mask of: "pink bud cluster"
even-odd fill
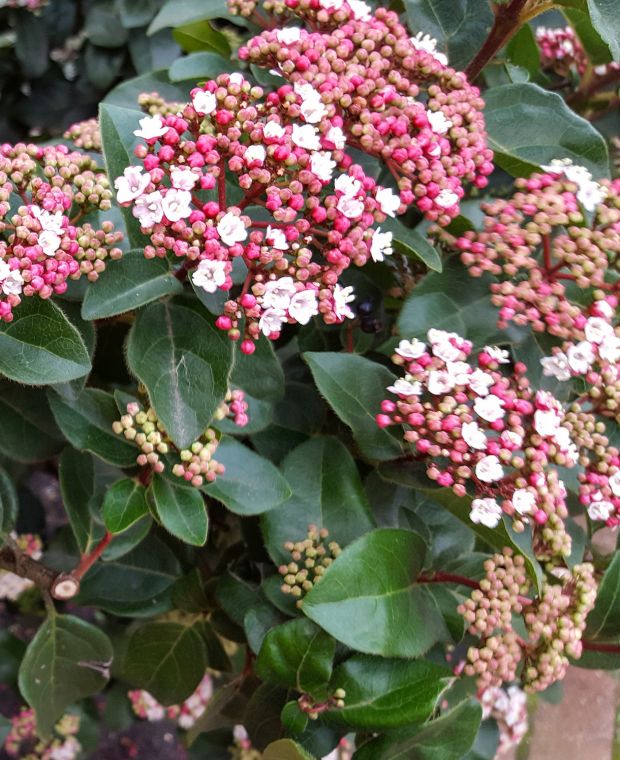
[[[536,39],[541,57],[541,65],[544,70],[550,70],[562,78],[574,75],[583,76],[589,63],[587,54],[578,36],[571,27],[537,27],[536,32]],[[611,62],[607,64],[598,65],[593,68],[594,81],[598,78],[606,78],[620,71],[620,65],[616,62]]]
[[[66,291],[67,281],[85,275],[92,281],[105,269],[105,258],[119,258],[122,252],[116,245],[122,237],[109,221],[102,222],[98,228],[87,222],[78,223],[81,217],[93,211],[110,209],[112,196],[106,176],[88,156],[70,150],[65,146],[40,146],[20,144],[13,146],[4,143],[0,148],[0,321],[12,321],[14,309],[24,297],[36,296],[46,299]],[[11,212],[10,197],[18,194],[22,201],[15,213]]]
[[[579,492],[579,500],[586,507],[590,519],[594,521],[603,521],[610,527],[616,527],[620,525],[620,453],[616,447],[610,446],[607,437],[600,434],[595,434],[596,443],[593,447],[593,454],[588,459],[583,472],[579,474],[580,487]]]
[[[482,692],[520,678],[527,692],[540,691],[563,678],[569,663],[568,658],[578,659],[582,652],[581,636],[585,628],[587,615],[592,608],[596,597],[596,585],[593,566],[586,562],[570,569],[560,566],[550,567],[551,581],[545,580],[540,595],[533,600],[523,594],[529,593],[530,585],[525,574],[523,557],[514,557],[508,548],[502,554],[497,554],[485,562],[486,576],[459,610],[465,619],[470,633],[482,639],[480,645],[468,648],[464,674],[477,677],[478,687]],[[516,616],[522,616],[525,637],[517,633],[514,622]]]
[[[0,599],[5,599],[11,601],[17,601],[23,592],[33,587],[33,582],[9,571],[0,570]],[[35,560],[39,560],[42,556],[42,542],[39,536],[31,534],[20,534],[22,535],[11,534],[12,541],[18,550]]]
[[[511,685],[506,690],[499,687],[489,687],[479,697],[483,710],[483,720],[490,717],[497,722],[499,733],[499,742],[497,750],[498,754],[506,752],[519,745],[527,733],[528,727],[527,695],[522,689],[515,685]]]
[[[225,471],[225,467],[213,458],[218,446],[220,437],[216,430],[210,427],[188,449],[178,449],[171,440],[153,408],[142,409],[138,402],[130,402],[126,408],[128,412],[112,424],[112,429],[118,435],[122,435],[137,446],[140,451],[136,461],[139,466],[150,468],[153,472],[162,473],[166,468],[166,464],[171,464],[171,472],[196,487],[202,486],[205,481],[212,482]],[[229,392],[214,416],[214,423],[229,416],[235,424],[242,427],[248,423],[247,404],[243,391],[236,389]],[[162,458],[168,456],[167,462]]]
[[[458,214],[465,182],[483,188],[492,169],[492,151],[487,147],[482,98],[478,89],[467,82],[465,75],[449,67],[445,56],[437,51],[435,41],[424,35],[411,38],[396,13],[379,6],[373,14],[364,2],[311,2],[304,0],[287,0],[287,7],[309,24],[312,31],[296,28],[272,29],[249,41],[238,53],[241,59],[273,70],[298,88],[313,87],[322,108],[316,122],[321,126],[336,123],[344,129],[348,145],[384,161],[398,186],[402,203],[406,206],[413,204],[430,219],[445,225]]]
[[[2,4],[3,7],[23,9],[33,12],[35,12],[43,8],[48,2],[48,0],[5,0]]]
[[[158,702],[147,690],[134,690],[127,692],[134,713],[140,718],[150,722],[154,722],[165,719],[175,721],[180,728],[186,730],[190,729],[204,712],[213,694],[213,685],[211,676],[206,672],[195,690],[182,704],[165,707]]]
[[[56,724],[53,737],[48,740],[39,739],[36,732],[36,719],[34,710],[30,708],[22,708],[18,715],[10,719],[11,727],[2,748],[8,756],[24,760],[76,760],[81,753],[82,748],[76,736],[80,727],[80,719],[78,715],[66,715]]]
[[[529,325],[537,332],[546,332],[565,339],[581,340],[584,321],[580,305],[572,300],[570,288],[598,288],[602,295],[619,290],[616,275],[620,250],[620,180],[595,182],[587,170],[563,159],[543,168],[547,172],[516,181],[517,192],[509,199],[498,199],[481,205],[486,214],[483,231],[470,231],[456,239],[435,228],[435,233],[461,251],[461,258],[472,276],[478,277],[488,272],[499,280],[491,284],[492,302],[500,308],[498,326],[504,327],[511,322],[520,325]]]

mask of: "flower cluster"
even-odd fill
[[[479,698],[483,709],[483,719],[492,718],[497,722],[499,733],[498,754],[506,752],[512,748],[518,746],[528,731],[527,697],[525,692],[515,684],[505,689],[498,687],[487,688]]]
[[[263,754],[253,747],[251,741],[245,728],[241,725],[236,725],[233,730],[233,745],[229,748],[231,760],[261,760]]]
[[[413,204],[430,219],[446,224],[457,215],[465,181],[483,188],[492,169],[492,153],[486,145],[486,134],[479,90],[468,83],[465,75],[449,67],[445,55],[437,51],[435,41],[421,33],[412,38],[395,13],[379,7],[373,14],[365,3],[358,0],[313,3],[295,0],[287,3],[287,7],[309,24],[313,31],[290,27],[264,32],[239,50],[240,58],[256,65],[267,67],[282,76],[302,94],[302,111],[310,112],[321,133],[338,124],[344,130],[347,144],[384,161],[398,186],[402,203],[407,206]]]
[[[482,691],[520,678],[526,690],[531,692],[544,690],[556,681],[563,678],[571,658],[578,659],[582,651],[581,637],[585,627],[587,615],[592,608],[596,597],[596,585],[593,566],[588,563],[576,565],[570,570],[559,565],[551,570],[552,581],[544,581],[540,594],[534,600],[525,595],[531,589],[523,568],[523,558],[513,557],[510,550],[504,549],[503,554],[497,554],[485,562],[486,576],[459,610],[464,617],[470,633],[481,639],[480,645],[469,647],[463,673],[477,678],[478,687]],[[514,616],[522,616],[526,636],[519,635],[513,624]]]
[[[166,468],[166,464],[162,456],[169,455],[168,462],[175,458],[171,468],[172,473],[196,487],[202,486],[204,481],[213,482],[217,476],[223,473],[225,468],[213,458],[219,443],[219,436],[216,430],[210,427],[187,449],[178,449],[171,440],[153,408],[142,409],[138,402],[130,402],[126,408],[126,414],[112,424],[112,430],[135,444],[141,450],[136,460],[138,466],[151,468],[155,472],[162,473]],[[214,416],[214,421],[230,417],[236,425],[243,427],[248,423],[247,408],[243,391],[236,389],[229,392]]]
[[[11,727],[2,747],[9,757],[14,757],[20,760],[75,760],[80,755],[82,748],[76,736],[80,727],[80,716],[66,714],[56,725],[53,738],[49,740],[40,740],[36,733],[36,721],[34,709],[24,707],[17,716],[11,718]]]
[[[210,675],[206,673],[193,693],[182,704],[165,707],[158,702],[149,692],[142,690],[131,690],[128,695],[134,713],[140,718],[152,722],[158,721],[165,718],[176,722],[179,727],[185,730],[190,729],[204,712],[213,694],[213,683]]]
[[[27,579],[8,571],[0,570],[0,599],[5,599],[11,601],[16,601],[21,595],[25,591],[33,587],[33,582]],[[33,559],[38,560],[42,557],[42,544],[41,540],[38,536],[31,534],[25,534],[17,535],[13,533],[11,538],[17,549]]]
[[[563,78],[574,76],[582,77],[589,63],[587,54],[580,40],[574,30],[570,27],[559,27],[553,28],[540,26],[536,30],[536,38],[541,58],[541,68],[552,71],[557,75]],[[594,80],[611,76],[620,71],[620,65],[616,61],[606,64],[598,65],[593,68],[593,74]]]
[[[43,8],[48,2],[48,0],[4,0],[0,5],[1,6],[11,8],[22,8],[32,12],[35,12]]]
[[[44,299],[66,291],[68,279],[76,279],[83,275],[93,282],[105,267],[106,258],[118,258],[122,253],[117,244],[122,237],[121,232],[115,232],[112,222],[104,221],[97,227],[80,219],[91,212],[110,209],[112,195],[105,175],[87,155],[70,151],[66,146],[4,145],[0,146],[0,320],[12,321],[14,309],[23,298],[36,295]],[[11,195],[18,195],[23,202],[13,214],[10,204]]]
[[[599,296],[618,290],[617,278],[620,249],[620,180],[595,182],[587,170],[562,159],[544,168],[546,173],[515,181],[517,192],[509,199],[498,199],[481,205],[486,214],[483,231],[469,231],[456,239],[435,227],[434,233],[460,251],[462,260],[474,278],[489,273],[498,279],[491,284],[492,302],[500,308],[498,325],[503,328],[509,323],[531,326],[534,330],[567,339],[583,340],[582,307],[574,299],[574,289],[600,289]]]
[[[101,152],[102,148],[101,135],[99,126],[99,122],[97,118],[91,118],[86,120],[73,124],[64,132],[64,138],[73,142],[77,148],[89,151]]]
[[[319,582],[327,569],[341,552],[340,546],[334,541],[326,543],[330,531],[324,528],[320,529],[310,524],[306,539],[298,542],[287,542],[284,547],[291,554],[292,562],[279,567],[279,572],[283,577],[284,582],[281,588],[283,593],[290,594],[297,599],[297,606],[301,607],[303,603],[302,597],[311,590],[314,585]]]

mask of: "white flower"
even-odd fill
[[[607,189],[603,186],[596,182],[593,181],[582,184],[579,188],[576,194],[577,199],[587,211],[591,213],[594,212],[597,207],[607,196]]]
[[[132,214],[139,220],[141,227],[148,228],[162,221],[163,215],[163,199],[159,190],[148,194],[143,195],[137,199],[132,210]]]
[[[60,236],[54,232],[50,231],[42,231],[38,237],[38,243],[42,249],[45,255],[51,257],[55,255],[60,246],[61,240]]]
[[[6,295],[18,295],[22,292],[23,280],[21,273],[17,270],[12,270],[5,261],[0,260],[0,291]]]
[[[398,395],[405,397],[422,395],[422,387],[421,383],[416,381],[412,382],[404,378],[398,378],[393,385],[387,387],[387,390]]]
[[[452,390],[455,384],[453,376],[447,370],[431,370],[428,375],[427,382],[427,387],[430,393],[434,395],[439,395],[447,393]]]
[[[172,188],[167,190],[162,202],[163,210],[165,215],[170,222],[175,222],[181,219],[189,217],[191,213],[191,209],[190,205],[192,200],[191,193],[188,191]]]
[[[354,318],[354,314],[348,304],[354,301],[355,299],[352,286],[343,287],[336,283],[333,293],[333,310],[335,315],[338,319],[343,320],[346,318]]]
[[[286,316],[284,312],[273,308],[270,308],[264,311],[259,321],[259,327],[263,334],[267,336],[271,334],[280,332],[282,325],[286,321]]]
[[[242,219],[231,212],[227,212],[218,223],[216,228],[220,238],[224,244],[231,246],[244,241],[247,237],[247,231]]]
[[[473,406],[474,410],[478,416],[488,422],[494,422],[501,419],[505,416],[504,403],[500,398],[492,394],[485,397],[479,397],[475,399]]]
[[[513,431],[503,431],[500,437],[502,442],[506,446],[511,446],[515,448],[520,448],[523,442],[523,436]]]
[[[392,190],[388,188],[381,188],[376,193],[375,199],[379,205],[382,212],[391,217],[395,217],[396,213],[401,205],[400,197],[392,192]]]
[[[312,317],[318,315],[318,304],[316,292],[312,289],[305,289],[296,293],[291,299],[288,309],[289,315],[300,324],[304,325],[308,323]]]
[[[535,411],[533,424],[536,431],[543,437],[553,437],[560,426],[561,418],[555,410],[539,410]]]
[[[229,83],[238,86],[242,86],[245,81],[243,75],[239,72],[234,72],[229,75]]]
[[[585,374],[589,369],[596,357],[591,344],[587,341],[582,341],[575,345],[571,345],[567,350],[567,358],[570,368],[575,372],[579,374]]]
[[[306,82],[301,83],[297,82],[294,86],[295,93],[299,95],[302,100],[300,111],[304,120],[312,124],[320,122],[327,112],[326,107],[322,101],[320,93],[312,87],[312,85]]]
[[[454,362],[446,362],[446,369],[453,379],[455,385],[466,386],[469,384],[469,379],[471,372],[471,368],[467,362],[459,361]]]
[[[174,188],[184,191],[191,191],[198,180],[198,176],[189,168],[174,167],[171,171],[171,181],[173,188]]]
[[[370,6],[361,0],[347,0],[348,4],[351,9],[356,20],[361,20],[365,21],[370,19],[371,15],[371,10]]]
[[[437,205],[443,208],[448,208],[452,207],[457,204],[459,199],[457,194],[447,189],[443,189],[435,198],[434,200]]]
[[[565,381],[570,379],[571,373],[568,361],[568,358],[564,352],[558,350],[558,352],[548,357],[543,357],[540,361],[543,368],[543,376],[554,377],[560,381]]]
[[[341,196],[338,201],[337,208],[345,217],[353,219],[361,216],[364,210],[364,203],[361,199],[353,198],[346,196]]]
[[[196,269],[192,274],[191,279],[194,284],[209,293],[214,293],[219,286],[223,285],[226,279],[226,262],[218,260],[201,260]]]
[[[585,167],[573,164],[571,159],[553,159],[550,165],[541,167],[544,171],[554,174],[563,174],[570,182],[574,182],[578,187],[576,195],[577,199],[584,207],[589,212],[593,212],[598,204],[602,202],[607,194],[607,190],[592,179],[592,175]]]
[[[371,242],[370,251],[373,261],[378,262],[383,261],[385,256],[390,256],[393,252],[392,243],[393,235],[391,231],[381,232],[381,228],[377,228],[372,238]]]
[[[485,450],[487,445],[487,439],[484,432],[474,420],[473,422],[463,423],[461,430],[461,434],[463,439],[471,448],[479,450]]]
[[[217,101],[214,94],[206,91],[200,90],[193,95],[192,102],[193,107],[197,114],[202,115],[208,115],[214,112],[217,106]]]
[[[502,514],[502,509],[495,499],[491,498],[483,498],[481,499],[474,499],[471,504],[470,519],[474,524],[481,524],[489,528],[496,528],[500,521]]]
[[[43,231],[50,231],[60,235],[63,233],[63,221],[64,217],[62,211],[58,211],[53,214],[33,204],[30,209],[33,216],[38,219],[40,226]],[[137,167],[131,167],[139,172],[141,170]]]
[[[565,427],[560,425],[553,436],[553,440],[570,460],[570,462],[567,462],[567,466],[574,466],[578,457],[578,450],[571,438],[569,430]]]
[[[533,513],[536,506],[536,497],[534,493],[526,488],[519,488],[514,491],[511,500],[514,508],[518,514],[525,515]]]
[[[280,139],[285,133],[285,129],[278,123],[274,121],[269,121],[264,127],[263,132],[263,136],[268,139]]]
[[[147,173],[143,175],[141,167],[131,166],[125,169],[122,176],[116,178],[114,184],[117,191],[117,200],[119,204],[127,203],[141,196],[151,181],[151,176]]]
[[[335,181],[334,184],[336,191],[341,192],[346,197],[352,198],[358,194],[362,188],[361,182],[355,178],[346,174],[338,176]]]
[[[405,340],[401,340],[395,350],[395,352],[404,358],[409,359],[416,359],[422,356],[426,351],[426,344],[414,338],[412,341]]]
[[[321,148],[318,131],[312,124],[304,124],[302,126],[295,124],[292,131],[292,142],[299,147],[308,150],[318,150]]]
[[[160,115],[157,114],[153,116],[147,116],[139,120],[140,129],[134,130],[133,134],[146,140],[148,140],[160,137],[167,133],[169,127],[165,126]]]
[[[243,158],[245,162],[248,164],[255,162],[264,163],[266,156],[266,150],[262,145],[254,144],[246,148]]]
[[[489,388],[495,383],[491,376],[478,367],[469,375],[469,386],[474,392],[480,396],[487,396],[489,392]]]
[[[599,346],[599,356],[604,360],[613,363],[620,361],[620,338],[614,334],[607,337],[604,340]]]
[[[329,130],[325,136],[328,141],[334,144],[335,149],[344,149],[346,145],[346,138],[344,133],[341,128],[336,126],[332,126]]]
[[[449,120],[441,110],[437,111],[432,111],[427,108],[426,114],[431,130],[437,134],[446,134],[453,125],[452,121]]]
[[[485,346],[483,350],[494,360],[499,364],[505,364],[510,362],[510,355],[508,351],[500,348],[496,346]]]
[[[620,497],[620,470],[610,476],[608,480],[608,484],[611,490],[614,495]]]
[[[334,169],[335,169],[337,164],[332,158],[332,153],[329,151],[320,151],[312,153],[310,161],[310,169],[321,181],[326,182],[331,181]]]
[[[593,496],[593,501],[589,504],[587,509],[589,517],[593,520],[607,521],[615,511],[614,505],[610,502],[602,498],[602,494],[599,492]]]
[[[498,457],[494,455],[488,455],[479,460],[475,467],[475,474],[479,480],[489,483],[499,481],[503,477],[504,472]]]
[[[613,327],[607,321],[600,317],[590,317],[586,322],[584,330],[587,341],[598,344],[602,343],[605,338],[614,334]]]
[[[340,9],[343,4],[343,0],[319,0],[319,4],[323,9],[336,11]]]
[[[288,27],[276,31],[276,37],[279,42],[283,44],[290,44],[299,41],[301,37],[301,29],[297,27]]]
[[[598,316],[601,316],[610,320],[614,315],[615,312],[613,308],[607,301],[603,300],[599,300],[594,303],[592,308]]]
[[[437,44],[437,40],[433,38],[429,35],[419,31],[415,37],[410,38],[410,41],[414,48],[418,50],[422,50],[428,53],[444,66],[447,65],[448,61],[446,55],[436,50]]]
[[[281,229],[268,226],[265,233],[265,242],[272,247],[278,250],[288,250],[289,246],[285,233]]]
[[[454,342],[459,336],[455,333],[451,333],[433,328],[429,330],[427,335],[432,347],[432,351],[434,355],[446,362],[458,361],[461,352]]]
[[[265,285],[265,291],[262,297],[262,304],[265,309],[272,308],[279,311],[284,311],[288,308],[292,297],[297,293],[294,281],[291,277],[283,277],[278,279],[268,281]]]

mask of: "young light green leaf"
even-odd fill
[[[262,756],[263,760],[314,760],[312,756],[298,744],[290,739],[281,739],[269,744],[265,749]]]
[[[433,644],[447,635],[444,624],[427,590],[416,582],[423,563],[426,550],[424,542],[417,534],[404,530],[386,528],[367,533],[344,550],[303,600],[302,611],[310,618],[339,641],[360,652],[388,657],[411,658],[421,656]]]
[[[109,677],[109,670],[112,660],[112,647],[108,638],[100,629],[76,617],[54,614],[44,622],[29,645],[19,670],[19,686],[21,694],[35,711],[38,733],[44,738],[50,737],[54,725],[68,706],[77,700],[98,692],[104,687]]]
[[[149,489],[153,499],[157,515],[163,525],[168,531],[181,540],[192,545],[201,546],[206,543],[208,530],[208,516],[202,494],[195,488],[174,484],[168,480],[156,474]]]
[[[183,300],[152,304],[141,311],[129,335],[127,346],[127,358],[130,369],[147,387],[151,402],[167,432],[179,448],[186,448],[203,434],[226,393],[232,362],[232,345],[226,334],[215,327],[212,317],[195,302]]]
[[[12,380],[28,385],[48,385],[65,382],[84,376],[90,372],[91,364],[87,350],[77,329],[71,324],[62,311],[52,301],[38,298],[27,298],[16,308],[13,322],[0,322],[0,373]]]
[[[146,500],[146,488],[134,479],[126,478],[115,482],[106,492],[102,507],[103,519],[107,529],[114,534],[121,533],[129,528],[149,512]]]
[[[221,32],[214,28],[212,24],[207,20],[204,20],[181,26],[177,26],[173,31],[173,38],[185,52],[213,51],[223,56],[230,56],[231,52],[230,44],[226,36]]]

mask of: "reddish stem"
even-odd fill
[[[225,164],[224,158],[222,158],[219,165],[219,169],[220,169],[217,182],[218,194],[218,202],[219,206],[222,211],[226,209],[227,205],[226,194],[226,187]]]
[[[450,573],[436,572],[431,576],[419,576],[417,580],[420,583],[441,583],[443,582],[460,584],[476,590],[480,588],[480,586],[478,582],[465,576]],[[533,603],[534,601],[522,595],[518,595],[518,600],[523,606],[527,606]]]
[[[88,571],[92,566],[101,556],[107,547],[113,539],[113,535],[110,531],[106,531],[106,533],[98,544],[89,552],[83,555],[77,565],[70,574],[75,579],[80,580]]]
[[[584,640],[582,642],[584,650],[605,653],[620,654],[620,644],[602,643],[595,642]]]
[[[354,353],[353,324],[349,322],[346,328],[346,339],[347,347],[346,349],[348,353]]]
[[[553,278],[554,269],[552,260],[551,249],[551,241],[549,235],[544,235],[543,240],[543,254],[545,270],[545,273],[550,280]]]

